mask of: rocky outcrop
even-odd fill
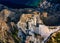
[[[49,39],[48,39],[46,43],[60,43],[60,30],[56,32],[52,34],[51,35]]]
[[[15,43],[13,39],[13,37],[12,37],[10,32],[11,32],[9,27],[6,23],[5,21],[4,23],[4,21],[0,19],[0,43]]]
[[[36,30],[37,32],[35,34],[38,33],[39,29],[38,29],[39,25],[41,25],[43,31],[44,30],[45,31],[46,28],[45,29],[43,29],[45,27],[45,25],[49,26],[50,25],[50,26],[53,25],[56,26],[56,24],[60,24],[60,15],[59,15],[60,13],[56,9],[59,9],[59,7],[58,6],[59,6],[59,4],[54,5],[54,8],[53,5],[51,6],[50,3],[47,2],[47,3],[44,2],[42,5],[44,6],[41,6],[42,8],[39,8],[39,11],[38,11],[38,8],[37,9],[34,9],[34,8],[24,8],[24,9],[12,9],[12,8],[8,8],[8,7],[6,7],[3,5],[3,6],[2,5],[0,6],[1,9],[0,9],[0,41],[1,43],[22,43],[22,41],[25,41],[25,39],[22,40],[22,38],[19,36],[18,35],[22,34],[22,35],[24,38],[27,38],[24,35],[26,35],[28,33],[25,31],[26,30],[28,29],[28,26],[29,26],[29,28],[32,30],[34,28],[35,29],[34,31]],[[57,39],[56,43],[58,42],[60,42],[60,35],[59,36],[60,32],[58,32],[59,33],[58,35],[57,38],[56,38],[56,34],[54,33],[52,34],[50,39],[48,39],[47,43],[49,43],[51,41],[51,43],[53,42],[53,43],[55,43],[54,41],[55,41],[55,39]],[[36,35],[36,38],[40,39],[42,36],[38,34]],[[53,34],[55,34],[53,39],[52,36]],[[44,27],[42,27],[42,25],[44,25]],[[55,7],[56,6],[56,9],[54,9]],[[23,34],[21,33],[22,30]],[[56,28],[53,28],[53,29],[56,29]],[[28,22],[30,23],[28,24]],[[49,33],[46,31],[47,33]],[[57,39],[59,37],[59,39]],[[52,40],[49,40],[52,39]],[[46,5],[46,4],[48,4]],[[44,7],[46,7],[44,8]],[[31,24],[29,25],[29,24]],[[38,24],[36,25],[36,24]],[[32,27],[34,27],[32,28]],[[44,5],[43,4],[44,4]],[[57,5],[58,5],[58,6]],[[57,12],[56,11],[57,11]],[[55,13],[56,12],[56,13]],[[31,28],[30,27],[31,27]],[[52,27],[51,27],[52,28]],[[51,30],[52,30],[52,29]],[[47,34],[46,34],[47,35]],[[41,36],[41,37],[40,36]],[[55,39],[54,39],[55,38]],[[42,39],[43,40],[43,39]]]
[[[13,22],[9,19],[10,15],[13,15],[14,14],[11,10],[5,9],[1,11],[0,14],[0,43],[19,43],[20,41],[20,37],[19,39],[17,34],[18,33],[18,29],[15,23]]]

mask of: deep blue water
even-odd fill
[[[27,7],[28,8],[29,7],[29,8],[32,8],[32,7],[37,7],[37,4],[38,4],[39,0],[0,0],[0,4],[2,4],[8,6],[8,7],[13,7],[13,8],[26,8]],[[36,4],[34,5],[34,4]],[[36,3],[35,3],[36,2]]]

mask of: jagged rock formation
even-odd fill
[[[20,39],[18,37],[17,32],[18,34],[18,29],[15,23],[14,22],[10,22],[12,21],[8,19],[10,18],[8,18],[10,14],[13,14],[12,11],[8,10],[9,9],[5,9],[1,11],[0,14],[0,43],[19,43],[20,41]]]
[[[51,6],[50,3],[47,2],[45,5],[42,4],[43,5],[42,8],[39,9],[39,11],[37,11],[38,8],[37,9],[33,9],[33,8],[24,8],[24,9],[12,9],[12,8],[5,7],[4,5],[2,5],[0,6],[1,9],[0,9],[0,32],[1,34],[0,34],[0,41],[1,43],[8,43],[9,42],[9,43],[23,43],[21,42],[22,40],[20,36],[18,36],[18,32],[22,31],[20,29],[22,29],[22,30],[24,34],[27,34],[25,30],[27,29],[28,26],[31,26],[31,25],[28,25],[28,23],[27,22],[29,22],[30,24],[32,24],[32,28],[34,26],[34,27],[38,31],[38,28],[35,27],[38,27],[39,24],[43,24],[45,26],[45,25],[48,25],[49,26],[49,25],[53,25],[56,26],[56,24],[60,24],[60,13],[59,12],[60,10],[56,10],[56,9],[59,9],[59,7],[58,6],[59,6],[58,4],[54,5],[54,7],[53,7],[53,5]],[[40,36],[42,35],[37,35],[37,38],[39,36],[39,38],[41,38]],[[55,8],[55,6],[56,6],[56,9],[53,10],[53,8]],[[47,43],[49,43],[50,40],[50,38]],[[60,39],[57,40],[60,42]],[[47,7],[46,4],[48,5]],[[38,19],[36,20],[36,18]],[[30,22],[31,20],[32,22]],[[36,25],[36,23],[38,24]],[[42,27],[43,29],[44,27]],[[58,36],[60,38],[59,35]],[[55,43],[54,41],[53,43]],[[38,32],[35,32],[38,33]],[[51,37],[54,40],[53,38]],[[43,7],[43,6],[45,6]],[[43,10],[41,11],[41,10]],[[32,19],[30,20],[30,19]],[[36,22],[36,21],[38,21]],[[57,6],[58,5],[58,6]],[[44,7],[45,7],[45,8]],[[58,8],[57,7],[58,7]],[[57,11],[57,12],[56,11]],[[56,13],[55,12],[56,12]],[[41,17],[41,18],[40,17]],[[40,20],[41,19],[41,20]],[[55,29],[55,28],[54,28]],[[31,29],[32,30],[32,29]],[[20,33],[19,34],[20,34]],[[22,34],[22,33],[21,33]],[[60,34],[60,33],[59,33]],[[23,36],[23,35],[22,35]],[[26,37],[25,37],[26,38]],[[52,41],[51,41],[52,42]]]
[[[19,28],[19,26],[22,27],[24,29],[26,27],[26,22],[28,22],[30,18],[31,19],[31,18],[36,18],[36,16],[40,16],[40,13],[38,11],[34,11],[28,14],[28,13],[27,14],[22,14],[22,16],[20,17],[20,19],[17,25],[18,25]],[[40,19],[40,18],[37,18]],[[35,21],[35,20],[34,21]],[[34,22],[35,23],[35,22]]]
[[[10,33],[11,32],[9,26],[5,23],[7,22],[4,22],[4,21],[0,19],[0,43],[15,43],[13,39],[13,38]],[[9,32],[9,31],[10,31],[10,32]]]
[[[53,33],[56,30],[56,31],[58,31],[56,30],[57,28],[56,29],[54,28],[54,29],[51,29],[51,31],[48,29],[48,26],[47,27],[44,25],[44,23],[41,22],[41,20],[40,20],[40,16],[42,16],[42,18],[41,19],[43,19],[43,18],[45,19],[45,18],[49,17],[47,12],[43,12],[42,15],[40,15],[40,13],[36,11],[36,12],[35,11],[30,14],[30,13],[29,14],[22,14],[21,18],[20,19],[19,22],[17,23],[18,28],[20,29],[21,28],[25,34],[26,32],[25,30],[28,29],[30,27],[26,28],[27,26],[26,22],[29,22],[30,24],[28,26],[30,26],[31,31],[33,29],[33,26],[35,26],[34,30],[36,28],[36,30],[35,31],[37,31],[36,33],[38,33],[38,28],[36,27],[35,22],[36,20],[34,20],[36,17],[37,16],[37,22],[36,23],[38,23],[39,24],[40,23],[41,24],[42,23],[43,24],[40,29],[42,28],[43,29],[41,33],[42,33],[47,36],[45,38],[49,37],[50,34]],[[45,29],[43,29],[43,27],[46,27]],[[43,35],[39,37],[42,37],[42,36],[44,37]],[[47,30],[46,32],[45,29]],[[32,20],[30,20],[32,18]],[[38,22],[39,20],[40,22]],[[50,33],[50,32],[52,32]],[[46,33],[48,33],[46,34]],[[38,17],[39,17],[39,18]],[[30,19],[29,18],[30,18]],[[33,18],[34,18],[34,19]],[[29,21],[30,20],[30,21]],[[34,20],[34,21],[33,20]],[[31,29],[32,28],[32,29]],[[55,29],[55,30],[54,29]],[[44,31],[43,31],[44,30]],[[44,32],[44,33],[43,32]],[[48,35],[47,35],[48,34]],[[44,41],[45,41],[45,40]]]

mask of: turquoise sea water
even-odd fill
[[[26,8],[31,7],[37,7],[42,0],[0,0],[0,4],[2,4],[12,8],[23,8],[21,7],[25,8],[28,7]]]
[[[26,5],[31,6],[38,6],[41,1],[42,3],[42,0],[32,0],[27,3],[26,4]]]

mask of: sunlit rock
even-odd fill
[[[50,35],[50,39],[49,37],[46,43],[60,43],[60,30],[59,30],[54,33]]]
[[[0,19],[0,42],[3,43],[1,42],[5,43],[9,42],[10,43],[15,43],[13,38],[12,37],[10,33],[11,32],[9,27],[4,21]],[[9,31],[10,31],[10,32],[9,33]]]

